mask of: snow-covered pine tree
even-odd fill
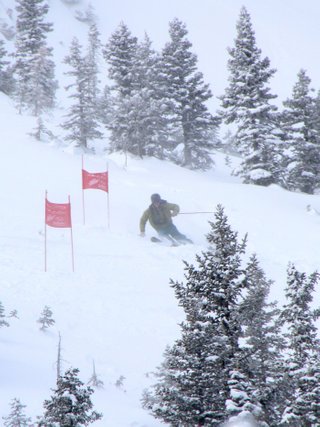
[[[261,412],[259,418],[261,422],[265,422],[269,427],[278,427],[281,419],[285,399],[284,358],[283,354],[285,346],[284,340],[281,333],[281,327],[279,319],[280,311],[277,307],[276,302],[268,302],[270,287],[272,282],[266,279],[265,273],[260,266],[256,255],[252,255],[246,268],[246,282],[248,291],[241,305],[242,319],[241,321],[244,326],[244,337],[243,352],[245,355],[245,365],[241,365],[250,379],[255,391],[255,396],[259,403],[261,408]]]
[[[93,360],[93,371],[91,376],[88,382],[88,385],[91,385],[92,387],[99,388],[103,388],[104,384],[102,380],[100,380],[96,372],[95,366],[95,362]]]
[[[44,400],[44,406],[45,412],[38,425],[40,427],[46,427],[61,426],[65,427],[82,426],[86,426],[102,418],[102,414],[92,410],[93,406],[91,399],[91,396],[94,391],[89,387],[84,386],[84,385],[78,377],[79,369],[68,369],[66,373],[57,380],[57,386],[55,390],[53,390],[54,393],[49,400]]]
[[[31,423],[31,418],[26,416],[24,411],[26,407],[26,406],[21,403],[20,399],[16,398],[14,398],[10,404],[11,410],[8,416],[4,417],[3,418],[4,421],[3,426],[6,427],[31,427],[34,425],[32,424]]]
[[[250,425],[258,427],[268,427],[268,424],[264,423],[257,424],[256,420],[261,414],[261,409],[259,404],[253,404],[252,396],[254,392],[247,376],[241,373],[240,368],[230,371],[230,377],[228,384],[230,392],[230,396],[226,402],[226,411],[229,417],[228,423],[235,425],[240,424],[245,422],[245,426],[250,421]]]
[[[112,120],[112,114],[113,110],[112,106],[113,100],[112,96],[111,89],[108,85],[105,85],[100,96],[99,95],[98,104],[98,116],[101,123],[107,128],[109,127]]]
[[[74,80],[66,88],[67,91],[72,89],[72,93],[68,96],[75,101],[69,108],[66,121],[61,125],[63,129],[70,132],[66,135],[66,139],[76,144],[75,145],[84,149],[90,149],[89,143],[95,139],[102,139],[102,134],[99,129],[99,124],[96,107],[96,101],[94,98],[94,93],[92,84],[96,77],[96,71],[90,60],[82,55],[82,47],[79,42],[76,36],[72,41],[69,55],[65,57],[65,62],[72,69],[64,74],[69,76]]]
[[[101,45],[100,36],[97,26],[94,22],[90,26],[88,36],[88,51],[86,57],[87,64],[89,76],[88,87],[88,91],[92,99],[92,104],[98,108],[99,84],[99,77],[98,79],[99,71],[99,66]],[[95,112],[98,114],[98,111]]]
[[[319,360],[320,344],[316,322],[320,315],[320,309],[312,309],[313,295],[320,276],[316,272],[308,276],[304,273],[299,272],[293,264],[289,264],[288,271],[286,294],[287,303],[285,304],[281,313],[281,318],[287,332],[286,334],[288,354],[287,363],[287,378],[288,396],[282,419],[281,426],[300,427],[313,427],[319,425],[320,409],[319,386],[318,382],[320,375],[320,364]]]
[[[121,22],[119,26],[109,39],[103,51],[103,54],[105,59],[109,65],[108,73],[109,77],[114,83],[112,89],[124,96],[130,95],[134,87],[134,76],[132,72],[134,65],[137,46],[137,38],[133,36],[125,23]]]
[[[318,90],[315,97],[314,102],[315,103],[314,108],[314,116],[313,125],[315,130],[319,133],[320,133],[320,90]]]
[[[235,134],[229,129],[228,129],[221,139],[220,144],[217,148],[220,148],[228,157],[230,153],[232,155],[238,155],[238,148],[236,144],[235,138]]]
[[[55,105],[55,96],[58,86],[58,82],[53,78],[55,77],[54,70],[55,66],[54,61],[50,58],[52,55],[51,51],[48,47],[42,46],[35,55],[31,64],[30,79],[33,85],[32,90],[32,101],[30,104],[32,114],[38,117],[44,112],[52,109]]]
[[[18,315],[18,311],[15,309],[11,311],[8,316],[10,318],[14,318],[19,319]]]
[[[111,121],[107,123],[107,127],[110,132],[110,152],[118,151],[129,152],[142,156],[143,154],[137,144],[135,136],[137,131],[137,126],[142,126],[136,119],[137,110],[140,106],[140,100],[137,94],[134,94],[134,67],[136,59],[136,54],[138,42],[136,37],[132,36],[131,32],[122,21],[119,26],[109,39],[103,50],[103,55],[108,65],[108,75],[113,83],[110,88],[112,95],[109,99],[111,102],[110,108],[111,112]]]
[[[170,40],[165,46],[162,51],[162,68],[161,72],[167,93],[167,97],[171,102],[171,120],[174,132],[181,137],[176,140],[176,145],[181,142],[182,148],[180,151],[180,156],[176,159],[182,165],[192,169],[208,169],[213,163],[210,153],[214,145],[212,130],[217,128],[217,123],[209,112],[206,103],[212,96],[212,94],[208,84],[204,83],[203,74],[197,70],[197,64],[198,60],[196,54],[191,52],[192,43],[187,39],[188,32],[185,24],[176,18],[169,23],[169,28]]]
[[[54,71],[55,63],[51,60],[52,54],[52,48],[47,47],[47,35],[52,29],[52,24],[45,21],[45,17],[48,12],[49,7],[45,0],[15,0],[17,13],[16,27],[15,60],[16,90],[15,94],[20,112],[25,108],[30,108],[35,116],[54,106],[55,92],[57,88],[57,83],[54,79]]]
[[[36,127],[31,130],[33,131],[27,134],[35,138],[36,140],[41,141],[46,139],[49,140],[53,140],[57,138],[53,133],[52,131],[47,128],[42,117],[42,116],[39,115],[36,122]]]
[[[320,375],[319,350],[314,351],[306,368],[302,373],[301,371],[302,376],[299,378],[298,387],[295,397],[295,403],[293,411],[285,412],[284,423],[285,426],[312,427],[316,427],[319,425],[320,413]],[[297,413],[299,417],[296,417]]]
[[[134,87],[132,96],[136,101],[130,110],[133,120],[130,121],[131,129],[131,133],[130,151],[142,156],[146,155],[163,159],[168,156],[168,133],[167,106],[166,99],[163,98],[164,93],[161,81],[159,78],[160,72],[160,56],[152,47],[151,41],[146,33],[144,39],[140,42],[137,45],[133,69],[134,77]]]
[[[9,323],[4,319],[6,318],[5,314],[5,310],[1,301],[0,302],[0,328],[4,326],[9,326]]]
[[[114,386],[120,389],[123,389],[125,379],[127,378],[122,375],[120,375],[118,379],[116,381],[114,385],[116,385]]]
[[[297,190],[311,194],[313,194],[315,189],[320,188],[320,174],[319,170],[320,156],[320,135],[319,120],[317,107],[315,98],[311,96],[312,90],[310,87],[311,81],[305,70],[301,69],[298,74],[298,79],[293,88],[292,97],[283,102],[285,108],[280,116],[283,129],[286,136],[285,141],[284,163],[286,167],[285,174],[285,182],[286,188],[293,190]]]
[[[10,63],[7,59],[8,54],[3,40],[0,40],[0,91],[10,96],[13,93],[14,89],[14,80],[12,66],[11,68]]]
[[[53,314],[51,309],[47,306],[46,305],[41,313],[40,318],[36,321],[41,325],[40,330],[43,331],[44,331],[51,326],[55,324],[55,321],[52,316]]]
[[[246,8],[242,6],[237,26],[237,34],[234,47],[228,49],[230,57],[228,62],[229,76],[229,85],[221,97],[223,110],[221,114],[227,124],[233,123],[237,124],[236,141],[242,157],[242,162],[237,173],[242,177],[244,182],[262,185],[267,185],[279,182],[279,156],[278,141],[275,135],[275,117],[276,107],[269,102],[277,96],[271,94],[268,85],[270,79],[276,71],[270,68],[270,62],[268,58],[261,59],[261,50],[257,48],[254,30],[253,30],[250,16]]]
[[[88,78],[87,85],[87,105],[91,107],[88,111],[91,115],[92,124],[94,128],[93,136],[89,138],[101,140],[103,138],[103,134],[100,129],[102,110],[101,112],[102,106],[100,93],[99,66],[101,58],[101,48],[100,33],[95,22],[92,22],[89,29],[88,38],[88,45],[86,57],[85,56],[87,74]]]
[[[181,325],[181,337],[164,353],[164,361],[155,374],[158,382],[143,395],[143,406],[156,417],[171,425],[218,426],[230,416],[225,405],[227,401],[232,399],[230,384],[233,372],[241,372],[241,365],[245,367],[245,355],[240,346],[240,339],[243,335],[242,324],[242,302],[246,288],[245,272],[242,267],[242,255],[245,249],[246,240],[238,242],[237,233],[233,232],[222,207],[218,206],[215,216],[215,222],[210,224],[212,229],[206,237],[212,247],[196,257],[197,266],[186,264],[186,283],[171,282],[180,305],[186,313],[186,319]],[[246,407],[253,415],[259,412],[259,405],[253,394],[247,392],[248,399]],[[243,372],[241,382],[238,386],[248,389],[253,385]]]

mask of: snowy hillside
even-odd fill
[[[178,323],[183,320],[168,279],[183,279],[183,260],[192,261],[206,246],[205,233],[209,230],[207,221],[213,217],[207,214],[179,215],[174,223],[194,240],[195,244],[176,248],[155,245],[147,239],[153,234],[149,227],[145,239],[138,236],[138,224],[141,213],[148,204],[150,193],[158,192],[166,199],[179,204],[183,212],[212,211],[218,203],[224,205],[231,224],[242,235],[249,233],[248,253],[256,252],[269,278],[275,280],[271,297],[281,300],[285,281],[287,262],[294,261],[298,268],[309,273],[319,267],[317,254],[320,216],[306,210],[308,204],[320,209],[319,197],[289,193],[277,187],[263,188],[240,184],[230,173],[222,155],[216,154],[216,169],[206,173],[192,172],[162,161],[129,159],[128,167],[124,169],[124,157],[118,156],[96,158],[85,156],[87,170],[104,171],[108,160],[110,175],[110,229],[107,228],[106,194],[97,190],[85,191],[87,225],[82,220],[81,158],[49,145],[38,143],[26,135],[33,126],[34,118],[17,115],[7,99],[1,98],[1,109],[4,118],[1,131],[0,155],[2,159],[0,204],[1,208],[1,300],[7,313],[17,308],[19,319],[10,318],[10,328],[1,328],[1,416],[8,414],[10,400],[19,397],[33,418],[42,413],[42,401],[48,397],[55,382],[58,338],[60,332],[62,339],[63,368],[78,367],[84,383],[91,379],[93,359],[99,376],[105,387],[94,394],[95,407],[105,415],[96,425],[119,427],[161,425],[140,408],[141,392],[153,380],[147,376],[162,361],[162,352],[179,334]],[[48,272],[44,273],[44,190],[52,202],[65,203],[70,193],[74,228],[75,272],[71,271],[70,237],[69,230],[48,228]],[[38,319],[45,305],[52,309],[56,324],[46,332],[39,331]],[[122,387],[114,386],[121,376],[125,377]]]
[[[36,142],[29,134],[37,123],[34,117],[18,114],[11,100],[1,94],[0,156],[2,160],[0,171],[0,263],[1,301],[7,314],[17,309],[18,317],[9,318],[10,327],[1,327],[0,344],[1,363],[0,368],[0,420],[9,413],[11,400],[18,397],[26,407],[26,412],[33,420],[43,413],[43,401],[51,396],[51,389],[55,387],[59,334],[62,338],[62,369],[79,368],[81,380],[87,384],[95,370],[104,387],[95,391],[93,399],[95,409],[103,414],[103,419],[93,425],[107,427],[154,427],[162,425],[142,409],[140,401],[143,390],[154,382],[151,373],[161,362],[164,349],[179,336],[179,324],[184,318],[169,284],[170,279],[184,280],[183,260],[190,262],[207,247],[206,236],[213,214],[195,212],[214,212],[218,204],[222,204],[233,228],[242,237],[248,232],[248,256],[255,252],[268,278],[274,281],[270,297],[282,303],[288,262],[294,262],[298,270],[310,273],[319,268],[320,202],[319,196],[291,193],[275,186],[265,188],[242,184],[238,178],[231,175],[232,166],[238,161],[235,157],[228,166],[222,153],[214,153],[215,168],[207,172],[194,172],[160,160],[128,158],[127,166],[123,155],[84,155],[85,169],[94,172],[105,171],[107,163],[110,176],[109,206],[110,210],[110,228],[108,222],[106,193],[96,190],[85,191],[86,225],[83,224],[81,178],[81,154],[65,147],[61,139],[51,143]],[[50,0],[50,18],[56,25],[50,40],[54,46],[57,63],[57,76],[62,82],[59,92],[58,109],[46,120],[59,137],[60,116],[64,114],[63,59],[74,34],[85,42],[87,25],[79,19],[88,9],[90,3],[82,0],[69,5],[67,0]],[[148,226],[145,239],[139,236],[139,218],[150,202],[150,195],[156,192],[168,201],[179,204],[182,212],[174,221],[180,231],[186,234],[194,241],[194,245],[171,247],[152,243],[149,238],[155,234]],[[70,194],[73,228],[75,272],[71,266],[70,229],[47,228],[47,272],[44,271],[44,212],[45,190],[51,202],[66,203]],[[46,305],[52,309],[55,325],[44,332],[39,330],[38,318]],[[7,12],[12,0],[0,0],[1,23],[11,23]]]

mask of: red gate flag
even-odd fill
[[[47,190],[45,196],[45,271],[47,271],[47,225],[52,227],[61,228],[70,228],[71,240],[72,266],[72,270],[74,271],[74,261],[73,240],[73,236],[71,218],[71,207],[70,196],[68,196],[68,203],[64,203],[62,204],[49,202],[47,198]]]
[[[61,204],[49,202],[46,197],[45,206],[45,221],[46,225],[53,227],[60,228],[72,228],[71,221],[71,206],[70,202]]]
[[[108,193],[108,171],[104,172],[92,173],[86,171],[86,170],[82,169],[82,188],[85,189],[99,189],[104,191]]]

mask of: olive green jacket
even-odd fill
[[[145,232],[145,227],[148,220],[153,228],[158,231],[172,223],[172,216],[175,216],[179,213],[180,209],[177,204],[169,203],[165,201],[161,201],[160,205],[158,208],[151,204],[148,209],[144,211],[144,212],[140,220],[140,232]]]

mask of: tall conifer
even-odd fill
[[[26,407],[26,406],[21,403],[20,399],[16,398],[14,398],[11,402],[10,406],[11,410],[7,417],[3,417],[4,422],[3,425],[5,427],[31,427],[34,425],[32,424],[31,423],[31,418],[26,416],[24,411]]]
[[[57,83],[54,79],[54,71],[55,65],[52,59],[52,48],[48,47],[47,42],[48,33],[52,30],[52,23],[45,22],[45,17],[48,13],[49,7],[45,0],[16,0],[17,19],[16,24],[15,66],[16,84],[16,97],[20,113],[25,108],[31,109],[33,114],[38,115],[42,112],[53,107],[55,98],[55,92],[57,88]]]
[[[215,216],[215,220],[207,237],[211,247],[200,256],[196,256],[197,266],[186,264],[186,282],[172,282],[179,304],[184,310],[187,319],[181,324],[181,338],[176,341],[172,347],[168,347],[164,355],[164,361],[156,373],[157,383],[143,397],[144,406],[157,418],[172,425],[218,426],[229,418],[231,403],[235,397],[234,389],[235,385],[234,381],[237,377],[237,386],[247,390],[246,404],[243,410],[251,412],[254,416],[260,413],[260,407],[253,394],[249,377],[242,373],[245,357],[239,341],[243,335],[241,320],[241,305],[246,287],[246,281],[241,259],[245,248],[245,240],[239,244],[236,232],[232,231],[222,207],[218,206]],[[238,401],[238,409],[243,405]],[[235,413],[241,413],[241,409]]]
[[[320,175],[319,171],[320,155],[320,130],[317,104],[316,99],[312,96],[311,81],[306,71],[302,69],[298,74],[298,79],[293,88],[292,97],[283,102],[285,108],[281,115],[281,123],[286,136],[285,141],[286,148],[284,156],[285,169],[285,184],[288,189],[293,190],[297,190],[311,194],[320,186]]]
[[[187,38],[188,32],[185,24],[177,19],[175,19],[169,23],[170,40],[165,46],[162,52],[162,73],[169,100],[171,101],[171,122],[177,138],[176,145],[181,142],[182,146],[181,155],[177,157],[177,161],[184,166],[193,169],[207,169],[214,163],[209,153],[214,144],[212,130],[217,128],[217,124],[208,110],[206,103],[212,96],[209,85],[204,82],[203,74],[198,69],[197,63],[198,61],[197,56],[191,50],[192,44]]]
[[[242,321],[244,328],[244,340],[243,351],[245,355],[245,362],[242,366],[250,380],[255,392],[255,397],[260,404],[261,410],[259,417],[260,421],[264,421],[268,426],[277,427],[281,419],[285,395],[284,358],[285,343],[281,333],[281,326],[279,318],[281,310],[277,308],[276,302],[269,302],[269,293],[272,282],[266,279],[266,276],[260,265],[256,255],[252,255],[246,268],[246,275],[247,293],[241,305]]]
[[[52,399],[45,400],[44,405],[45,412],[39,423],[39,427],[53,427],[54,425],[68,427],[79,426],[86,426],[102,418],[102,415],[93,410],[92,411],[93,405],[91,400],[91,396],[94,391],[90,387],[86,387],[78,377],[79,369],[69,369],[64,375],[58,378],[57,382],[57,386],[51,398]]]
[[[99,120],[97,115],[95,99],[95,93],[93,87],[93,80],[95,77],[95,72],[92,68],[92,64],[87,57],[84,57],[82,51],[83,49],[77,38],[74,38],[71,45],[69,54],[65,59],[65,63],[69,65],[71,70],[65,73],[72,78],[72,82],[65,88],[72,91],[69,97],[74,101],[69,108],[66,121],[61,126],[68,131],[66,139],[85,149],[91,149],[90,144],[91,141],[102,138],[102,134],[99,129]]]
[[[12,65],[10,65],[10,61],[7,60],[8,53],[5,47],[5,44],[3,40],[0,40],[0,91],[4,93],[9,96],[13,94],[14,90],[15,82],[13,74]]]
[[[287,381],[288,395],[281,425],[293,427],[312,427],[318,424],[320,413],[319,385],[318,381],[320,376],[320,364],[319,360],[320,344],[316,322],[320,315],[319,309],[312,309],[313,295],[315,291],[315,287],[319,279],[318,273],[313,273],[309,277],[304,273],[299,272],[293,264],[289,264],[286,293],[287,302],[284,307],[281,314],[282,321],[287,331],[286,335],[288,352],[287,365]]]
[[[108,98],[112,102],[110,111],[111,119],[107,126],[110,131],[110,152],[116,151],[131,152],[134,154],[142,155],[140,148],[135,139],[136,132],[135,128],[142,125],[135,117],[137,110],[139,107],[137,97],[134,96],[134,68],[138,41],[131,33],[127,26],[122,21],[119,26],[109,39],[103,50],[103,55],[109,66],[108,71],[108,75],[112,82],[110,89],[112,96]]]
[[[222,115],[226,123],[236,123],[237,131],[235,136],[237,145],[242,157],[241,166],[237,172],[243,179],[245,183],[252,183],[262,185],[268,185],[279,181],[279,155],[278,142],[275,136],[275,113],[276,107],[269,103],[275,96],[271,94],[268,84],[270,79],[276,71],[270,67],[270,62],[268,58],[261,59],[261,50],[257,48],[255,36],[250,16],[246,8],[242,7],[237,25],[237,34],[234,47],[228,49],[230,57],[228,63],[229,73],[229,86],[225,89],[225,94],[221,97],[223,110]]]

